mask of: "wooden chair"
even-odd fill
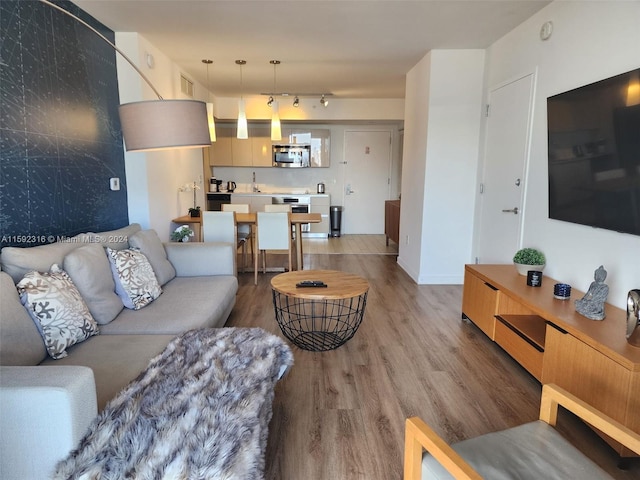
[[[256,251],[254,269],[254,282],[257,286],[258,264],[258,258],[262,252],[263,273],[266,272],[266,250],[286,250],[288,254],[288,259],[289,271],[292,271],[292,251],[291,230],[290,213],[284,212],[257,212],[256,247]]]
[[[548,479],[590,478],[606,479],[611,477],[564,438],[555,428],[559,406],[563,407],[597,429],[640,455],[640,435],[634,432],[554,384],[543,385],[539,420],[505,430],[476,437],[450,446],[417,416],[406,420],[404,480],[420,480],[425,473],[424,480],[435,478],[470,480],[503,478],[534,479]],[[423,450],[429,452],[423,455]]]
[[[203,242],[224,242],[238,245],[240,241],[246,241],[238,239],[235,217],[235,212],[204,211],[202,214],[202,236]],[[236,259],[234,254],[234,271],[237,271]]]
[[[243,265],[243,271],[246,271],[247,261],[247,245],[248,243],[251,250],[251,263],[253,263],[254,255],[254,245],[251,225],[246,224],[237,225],[238,246],[242,247]],[[222,211],[231,211],[239,213],[250,213],[250,208],[248,204],[222,204]]]

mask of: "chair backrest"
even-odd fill
[[[259,250],[290,250],[291,246],[291,226],[289,213],[285,212],[257,212],[257,242]]]
[[[202,236],[204,242],[227,242],[235,244],[237,243],[236,235],[235,212],[204,211],[202,214]]]
[[[250,212],[250,208],[249,204],[222,204],[222,211],[234,211],[240,213],[248,213]]]
[[[291,212],[291,205],[287,204],[265,204],[264,207],[264,211],[267,212]]]

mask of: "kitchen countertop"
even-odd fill
[[[266,192],[262,191],[258,192],[249,192],[236,191],[232,192],[206,192],[212,194],[231,194],[244,195],[267,196],[277,196],[298,195],[321,196],[330,196],[327,193],[323,194],[319,194],[311,192],[306,193],[297,191],[293,192]]]

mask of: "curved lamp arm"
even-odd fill
[[[79,22],[92,31],[108,44],[126,60],[137,72],[151,88],[160,100],[164,100],[158,91],[144,74],[134,63],[128,56],[123,53],[119,48],[96,29],[86,22],[70,12],[55,4],[47,0],[39,0],[40,2],[49,6],[61,12]]]

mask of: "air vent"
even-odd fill
[[[181,75],[181,92],[186,95],[192,98],[193,98],[194,92],[194,85],[192,81],[187,78],[182,74]]]

